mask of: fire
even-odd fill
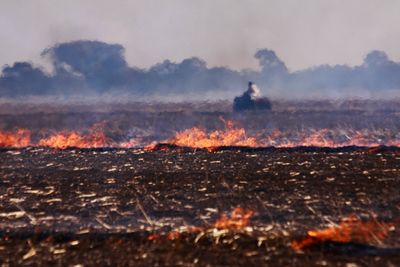
[[[101,132],[91,133],[87,135],[82,135],[74,131],[69,132],[65,132],[59,133],[49,137],[50,138],[41,139],[38,143],[39,146],[44,146],[63,149],[68,147],[89,148],[103,147],[107,146],[107,141],[105,135]]]
[[[251,136],[246,132],[245,128],[235,126],[233,121],[221,119],[225,125],[223,129],[208,132],[201,128],[195,127],[176,133],[174,137],[160,143],[156,141],[150,143],[145,136],[136,136],[132,139],[121,141],[116,141],[108,138],[104,129],[104,123],[98,123],[93,126],[87,131],[82,132],[74,131],[66,131],[49,134],[49,132],[43,132],[35,133],[25,129],[20,129],[13,132],[0,131],[0,147],[11,147],[44,146],[59,148],[75,147],[84,148],[91,148],[111,146],[124,148],[137,147],[145,147],[145,151],[171,151],[171,149],[178,151],[185,151],[184,147],[199,148],[205,148],[213,152],[217,147],[230,146],[259,147],[271,147],[283,148],[303,146],[326,147],[337,147],[352,146],[375,147],[383,145],[400,147],[400,136],[396,131],[389,129],[359,129],[359,130],[336,128],[311,129],[289,130],[285,131],[278,129],[264,129]],[[44,133],[46,137],[38,140],[37,136],[43,136]],[[32,143],[32,139],[38,141]]]
[[[30,145],[31,141],[31,134],[29,130],[23,129],[19,129],[15,132],[1,132],[0,130],[0,147],[26,147]]]
[[[69,131],[57,133],[46,138],[39,140],[38,145],[40,146],[44,146],[63,149],[70,147],[87,148],[91,148],[104,147],[109,146],[107,139],[103,130],[104,122],[100,122],[93,125],[89,130],[88,134],[81,134],[75,131]]]
[[[253,216],[254,212],[253,210],[248,209],[244,209],[240,207],[236,207],[236,208],[232,210],[230,216],[226,214],[224,214],[214,223],[214,227],[218,229],[234,229],[239,230],[244,228],[248,226],[251,218]]]
[[[266,129],[257,134],[257,137],[248,136],[244,128],[235,127],[233,122],[223,120],[226,128],[208,133],[201,128],[195,127],[177,133],[172,139],[166,142],[178,146],[200,148],[206,148],[211,151],[216,147],[227,146],[267,147],[271,146],[284,148],[289,147],[307,146],[324,147],[361,146],[373,147],[383,145],[396,146],[400,146],[400,141],[393,132],[388,129],[376,129],[348,130],[339,128],[307,129],[296,131],[282,131],[278,129],[270,130]]]
[[[207,134],[205,130],[196,127],[179,132],[175,136],[170,142],[175,145],[188,147],[203,148],[210,148],[220,146],[248,146],[252,147],[259,146],[255,137],[247,137],[246,132],[244,128],[235,128],[233,121],[224,121],[225,125],[225,129],[221,130],[217,130]]]
[[[327,242],[346,243],[352,243],[369,244],[380,243],[387,237],[389,232],[394,226],[394,224],[386,223],[381,223],[374,219],[371,219],[367,221],[362,221],[358,216],[353,215],[343,219],[341,223],[337,226],[319,230],[308,231],[307,236],[303,239],[299,241],[293,241],[291,245],[294,250],[299,251],[316,244]]]
[[[231,212],[230,217],[226,214],[222,214],[220,218],[213,224],[209,227],[193,226],[188,227],[186,233],[195,233],[204,232],[211,229],[228,230],[241,230],[249,226],[250,220],[254,213],[254,211],[249,209],[244,209],[240,207],[235,207]],[[181,233],[177,231],[171,231],[163,235],[161,234],[152,234],[147,237],[147,240],[152,241],[156,241],[161,239],[172,240],[178,239],[181,237]]]

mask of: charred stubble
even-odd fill
[[[4,263],[23,265],[72,265],[76,264],[91,265],[99,264],[143,266],[170,265],[192,266],[261,265],[317,265],[342,266],[350,262],[359,266],[397,266],[400,262],[398,226],[392,228],[385,239],[363,244],[353,243],[319,242],[299,253],[291,247],[291,242],[302,239],[309,230],[325,228],[354,213],[362,219],[374,218],[385,223],[396,223],[400,217],[399,166],[400,154],[396,149],[378,150],[348,149],[325,151],[320,149],[264,150],[240,150],[234,148],[211,152],[205,150],[169,151],[148,151],[129,149],[73,149],[61,150],[41,148],[5,150],[0,151],[1,228],[0,255]],[[229,213],[234,207],[241,207],[255,211],[247,228],[216,232],[211,227],[223,213]],[[169,235],[173,231],[179,230],[179,235]],[[160,236],[153,240],[152,235]]]

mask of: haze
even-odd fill
[[[384,50],[393,61],[400,60],[400,47],[398,43],[400,36],[400,1],[392,0],[379,1],[367,0],[349,0],[343,1],[309,0],[296,1],[282,0],[208,0],[196,1],[174,0],[164,1],[146,0],[124,1],[74,0],[66,1],[44,0],[29,1],[17,0],[5,0],[0,2],[0,66],[18,61],[30,61],[44,66],[45,60],[40,55],[44,48],[52,46],[57,43],[79,40],[98,40],[109,43],[118,43],[125,47],[127,64],[145,68],[167,59],[178,61],[194,56],[202,58],[211,66],[226,66],[232,69],[258,68],[258,61],[252,56],[259,48],[268,48],[274,50],[285,63],[290,71],[294,71],[322,64],[346,64],[351,66],[362,64],[364,55],[373,50]]]

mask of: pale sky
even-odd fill
[[[129,65],[146,68],[165,59],[179,61],[188,57],[197,56],[207,61],[209,66],[227,66],[235,69],[252,68],[257,67],[257,61],[252,57],[259,48],[273,49],[292,71],[322,64],[360,64],[365,54],[374,49],[383,50],[395,61],[400,61],[400,0],[197,0],[114,0],[110,1],[94,0],[0,0],[0,66],[18,61],[32,61],[38,64],[44,64],[39,55],[43,49],[57,43],[83,39],[122,44],[126,49],[126,57]]]

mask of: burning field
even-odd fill
[[[399,111],[395,109],[377,109],[347,108],[308,110],[297,107],[282,110],[260,111],[235,114],[221,108],[192,110],[186,108],[160,111],[117,109],[105,112],[84,112],[80,110],[53,112],[11,110],[0,115],[0,199],[0,257],[4,265],[75,266],[109,265],[127,266],[396,266],[400,265],[400,167]]]

